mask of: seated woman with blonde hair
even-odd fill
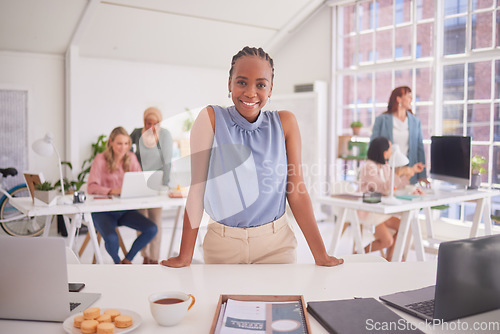
[[[136,210],[126,210],[124,211],[116,211],[92,213],[92,217],[96,230],[100,233],[104,240],[106,250],[112,258],[115,264],[130,264],[137,253],[143,248],[153,239],[157,232],[157,225]],[[131,140],[126,130],[122,127],[118,127],[112,130],[107,143],[107,147],[105,151],[96,155],[92,164],[89,176],[87,189],[89,194],[108,195],[120,195],[125,172],[132,171],[142,171],[139,163],[134,153],[130,151],[131,144]],[[119,226],[127,226],[142,233],[136,238],[124,259],[120,261],[118,236],[115,229]]]

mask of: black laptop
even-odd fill
[[[396,293],[379,297],[390,305],[420,318],[432,321],[433,319],[447,321],[485,312],[500,308],[500,235],[482,237],[440,243],[438,256],[436,285],[420,289]]]

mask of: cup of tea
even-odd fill
[[[149,296],[150,309],[153,316],[157,323],[162,326],[172,326],[178,324],[183,318],[187,312],[191,309],[195,302],[195,297],[189,294],[186,294],[182,292],[171,291],[167,292],[156,293]]]

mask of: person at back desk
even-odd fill
[[[367,154],[367,160],[360,169],[359,182],[359,191],[364,192],[378,192],[387,195],[390,193],[392,172],[387,160],[392,156],[392,146],[390,141],[384,137],[376,137],[371,142]],[[394,249],[394,243],[400,224],[400,218],[384,214],[375,213],[362,211],[358,211],[358,215],[365,225],[375,225],[374,241],[365,247],[365,253],[382,249],[387,248],[386,260],[391,261]],[[417,163],[411,167],[405,166],[396,169],[394,181],[395,188],[403,188],[409,183],[409,179],[415,174],[423,170],[423,164]],[[422,191],[417,187],[413,194],[422,195]],[[391,230],[396,231],[394,235]]]
[[[127,210],[125,211],[116,211],[92,213],[92,217],[95,227],[104,239],[106,250],[112,258],[115,264],[131,264],[135,255],[153,239],[157,232],[157,225],[136,210]],[[108,195],[120,195],[125,172],[132,171],[141,171],[140,165],[134,153],[130,152],[131,140],[126,130],[122,127],[118,127],[112,130],[107,143],[107,147],[105,151],[96,155],[92,164],[89,176],[87,190],[89,194]],[[121,261],[118,253],[119,249],[119,245],[118,236],[115,229],[119,226],[127,226],[141,232],[126,255]]]
[[[418,182],[425,185],[426,187],[430,187],[430,183],[427,179],[425,165],[425,155],[423,143],[423,139],[420,120],[415,116],[411,109],[412,95],[411,89],[406,86],[394,88],[391,94],[388,104],[387,111],[376,117],[372,130],[371,141],[375,138],[382,137],[389,139],[391,143],[399,145],[402,153],[408,157],[410,167],[420,162],[424,167],[421,171],[416,173],[410,180],[411,185]]]
[[[167,129],[160,127],[162,119],[161,111],[155,107],[149,107],[144,112],[143,118],[144,124],[144,128],[136,128],[131,134],[132,141],[135,146],[135,152],[143,170],[163,170],[163,185],[168,186],[170,178],[171,161],[173,145],[171,134]],[[158,264],[162,235],[161,231],[162,217],[162,208],[151,208],[139,210],[142,214],[152,220],[157,226],[159,231],[154,238],[141,252],[144,259],[143,264]]]

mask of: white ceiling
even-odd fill
[[[226,68],[231,57],[245,45],[265,47],[266,51],[271,52],[288,39],[297,28],[325,4],[325,0],[110,0],[106,1],[92,0],[0,0],[0,51],[15,51],[64,55],[70,46],[75,46],[81,56],[164,63],[179,65]]]

